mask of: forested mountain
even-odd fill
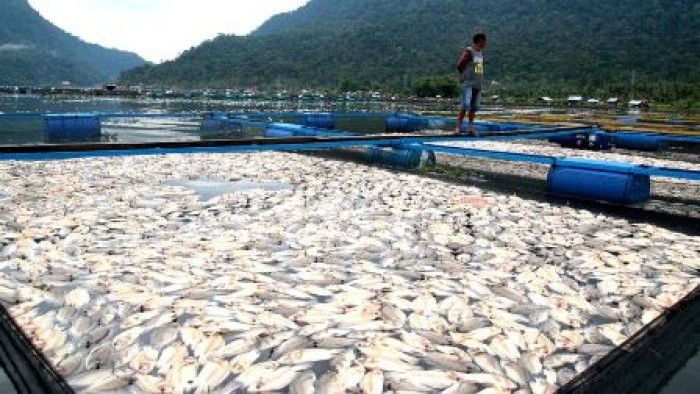
[[[145,64],[144,60],[135,54],[117,50],[104,48],[98,45],[87,43],[51,24],[32,8],[27,0],[0,0],[0,85],[54,84],[69,80],[78,85],[90,85],[116,78],[121,71]]]
[[[375,86],[402,87],[423,76],[450,74],[461,51],[475,32],[481,30],[489,35],[486,57],[486,79],[499,81],[503,85],[546,85],[591,86],[629,84],[633,70],[637,84],[678,83],[686,85],[700,83],[700,4],[695,0],[313,0],[296,11],[275,16],[249,36],[220,36],[187,51],[179,59],[156,66],[146,66],[124,73],[123,81],[186,86],[274,86],[335,87],[345,80],[367,87]]]

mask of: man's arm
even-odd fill
[[[471,52],[467,50],[465,50],[461,56],[458,63],[457,68],[458,72],[461,73],[464,71],[468,63],[471,59]]]

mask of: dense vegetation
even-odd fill
[[[34,85],[53,84],[68,80],[79,85],[90,85],[116,78],[121,71],[144,64],[144,60],[135,54],[101,47],[97,45],[87,43],[61,30],[40,16],[29,4],[26,0],[0,0],[0,85]]]
[[[336,88],[341,84],[366,88],[402,88],[426,86],[424,77],[436,76],[433,82],[452,73],[458,55],[474,32],[483,29],[489,36],[486,64],[487,78],[499,82],[488,87],[495,93],[506,91],[521,94],[553,94],[550,88],[575,93],[593,90],[601,94],[629,93],[633,72],[637,89],[672,99],[688,94],[697,98],[700,79],[700,4],[695,0],[643,1],[629,0],[313,0],[297,11],[273,17],[250,36],[220,36],[186,52],[179,59],[156,66],[146,66],[124,73],[122,81],[179,86],[263,86]]]

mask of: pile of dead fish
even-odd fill
[[[535,202],[380,169],[290,154],[268,153],[249,155],[181,155],[44,162],[0,162],[0,189],[7,197],[0,206],[0,299],[19,325],[77,392],[235,392],[288,391],[297,393],[388,392],[552,392],[618,346],[699,284],[700,240],[646,224],[632,223],[582,210]],[[197,185],[206,185],[206,199],[197,194]]]

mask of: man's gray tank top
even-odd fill
[[[460,76],[461,85],[470,86],[477,89],[482,89],[484,68],[484,60],[482,52],[478,51],[471,47],[466,49],[472,54],[469,62]]]

